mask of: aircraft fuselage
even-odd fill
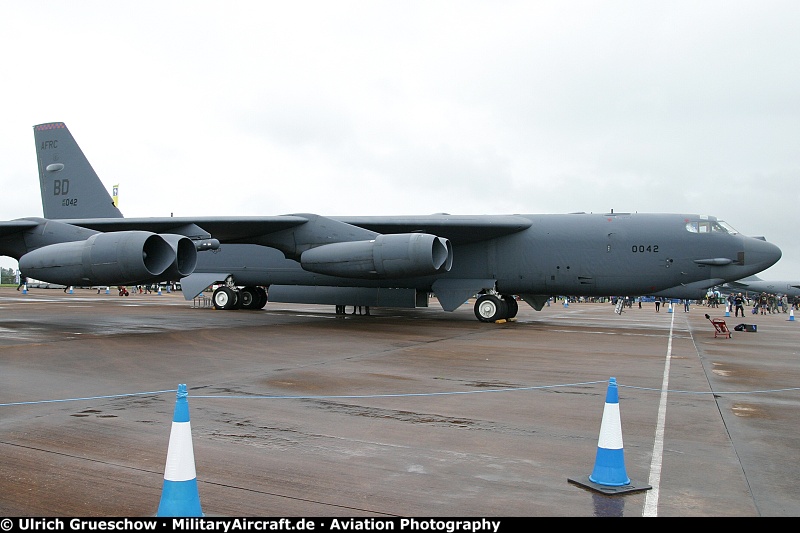
[[[296,261],[287,259],[278,250],[251,245],[223,244],[218,251],[199,253],[196,272],[230,272],[238,285],[280,285],[409,288],[432,292],[436,280],[494,280],[498,292],[508,294],[585,295],[648,294],[673,289],[677,298],[680,288],[690,285],[713,285],[714,281],[747,272],[759,271],[775,260],[777,247],[762,240],[720,231],[697,232],[686,229],[690,222],[708,218],[668,214],[548,214],[544,215],[515,215],[530,220],[530,227],[511,234],[476,242],[459,243],[457,238],[453,239],[453,262],[451,271],[434,275],[395,279],[350,279],[323,275],[303,270]],[[704,287],[693,292],[698,298],[703,294]]]

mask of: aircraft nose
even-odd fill
[[[777,263],[782,256],[782,252],[779,247],[771,243],[761,239],[750,237],[744,237],[743,247],[744,251],[744,258],[743,265],[749,268],[758,268],[752,273],[756,273],[766,269]]]

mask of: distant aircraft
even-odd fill
[[[63,122],[34,125],[44,216],[0,222],[0,253],[16,258],[24,276],[66,285],[122,285],[179,279],[187,301],[213,284],[223,284],[212,293],[215,307],[221,309],[261,309],[269,301],[335,305],[338,314],[347,306],[425,308],[434,294],[445,311],[453,311],[475,295],[474,314],[482,322],[514,318],[518,312],[517,296],[539,311],[552,296],[658,295],[679,298],[699,298],[711,287],[757,273],[775,264],[781,257],[780,249],[762,238],[744,236],[716,217],[691,214],[610,213],[606,214],[456,215],[331,217],[309,214],[257,217],[185,217],[124,218]]]
[[[757,293],[766,292],[772,294],[785,294],[789,297],[795,297],[800,296],[800,280],[790,281],[770,281],[764,280],[757,276],[753,275],[746,278],[726,283],[722,285],[721,289],[725,292],[742,292]]]

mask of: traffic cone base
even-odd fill
[[[603,485],[614,486],[622,486],[630,483],[630,479],[625,472],[623,450],[621,449],[610,449],[598,448],[593,472],[589,477],[590,481]]]
[[[197,478],[182,482],[176,482],[164,480],[162,492],[162,498],[158,509],[157,516],[167,516],[174,517],[178,516],[197,517],[202,517],[203,515],[198,495]]]
[[[584,475],[584,476],[577,478],[568,478],[568,482],[579,485],[597,492],[609,495],[623,494],[632,492],[643,491],[652,489],[651,485],[644,484],[633,480],[629,483],[625,485],[617,486],[604,485],[593,482],[589,476]]]

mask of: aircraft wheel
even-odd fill
[[[212,296],[214,308],[218,310],[228,310],[233,309],[238,298],[236,292],[232,289],[226,286],[216,288]]]
[[[506,305],[507,309],[506,316],[505,318],[508,319],[515,318],[518,312],[518,303],[514,296],[510,295],[503,295],[502,299]]]
[[[492,295],[482,295],[477,300],[474,307],[474,311],[477,318],[483,322],[494,322],[501,319],[506,318],[507,309],[505,302],[496,296]]]
[[[234,297],[235,295],[235,300],[232,309],[236,309],[236,310],[244,308],[243,307],[243,300],[240,289],[233,289]]]
[[[260,295],[256,287],[244,287],[239,291],[239,295],[241,302],[241,308],[248,310],[260,309],[263,306]]]
[[[259,298],[259,301],[256,309],[261,309],[265,306],[268,301],[268,295],[267,290],[260,286],[255,288]]]

